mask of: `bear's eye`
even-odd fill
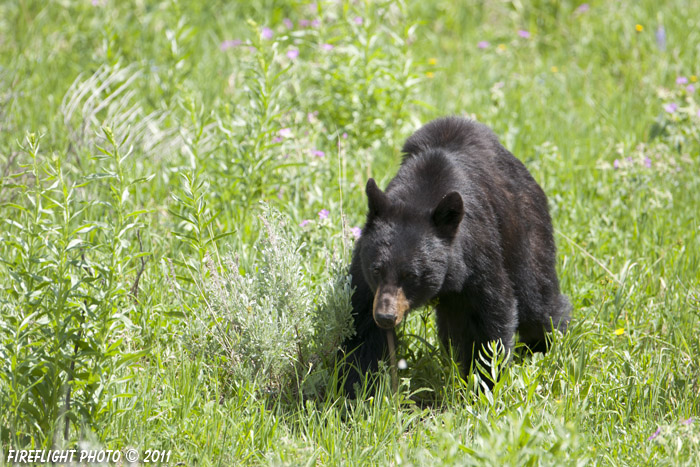
[[[379,277],[381,273],[381,266],[379,265],[375,265],[371,267],[371,272],[374,277]]]
[[[417,279],[417,275],[414,272],[410,271],[406,271],[401,274],[400,278],[405,281],[414,281]]]

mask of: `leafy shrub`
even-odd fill
[[[102,172],[74,181],[75,175],[65,171],[63,155],[44,156],[39,151],[39,139],[34,133],[27,136],[24,151],[30,161],[23,167],[27,169],[8,178],[14,183],[6,183],[10,200],[0,206],[6,220],[0,239],[0,248],[3,252],[0,273],[5,280],[0,289],[0,303],[3,318],[0,323],[0,400],[4,409],[0,417],[0,426],[4,437],[11,435],[18,444],[51,447],[61,436],[69,441],[71,423],[77,428],[95,429],[111,415],[109,390],[118,373],[144,352],[130,354],[122,350],[122,343],[130,323],[129,314],[135,304],[138,282],[133,282],[142,253],[135,251],[140,212],[130,210],[128,198],[135,185],[144,180],[126,178],[124,164],[129,154],[124,152],[109,128],[103,128],[104,139],[109,145],[100,158]],[[100,190],[108,192],[102,202],[90,201],[91,195]]]
[[[264,237],[257,247],[259,255],[258,260],[245,271],[233,252],[224,254],[219,265],[220,273],[212,258],[208,256],[209,274],[200,278],[202,304],[191,309],[193,317],[186,340],[192,350],[218,362],[228,372],[231,384],[238,385],[253,380],[267,392],[312,395],[322,393],[331,378],[336,350],[351,331],[350,279],[337,257],[327,257],[327,267],[320,277],[312,277],[298,230],[290,227],[287,220],[279,213],[266,207],[259,219],[264,228]]]

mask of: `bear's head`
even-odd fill
[[[390,329],[399,324],[409,310],[426,304],[439,293],[450,268],[450,263],[454,255],[452,246],[464,216],[464,206],[462,198],[457,191],[447,193],[429,209],[414,206],[404,200],[391,199],[379,189],[374,180],[370,178],[366,187],[369,208],[366,225],[360,241],[360,253],[364,277],[374,293],[373,316],[378,326],[385,329]]]

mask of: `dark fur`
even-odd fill
[[[386,356],[386,331],[378,327],[373,318],[374,293],[380,285],[402,288],[412,309],[437,299],[436,311],[439,336],[444,345],[452,345],[463,373],[469,372],[474,357],[473,349],[478,350],[488,341],[500,341],[507,351],[511,351],[516,330],[522,341],[535,351],[545,351],[545,333],[551,331],[552,324],[563,332],[569,323],[571,306],[567,298],[560,293],[555,267],[555,247],[546,196],[521,162],[502,146],[490,128],[456,116],[434,120],[420,129],[407,140],[403,148],[405,155],[397,174],[383,194],[371,178],[367,185],[369,208],[366,224],[356,244],[351,265],[352,283],[355,288],[352,301],[356,334],[343,344],[351,369],[345,373],[347,394],[354,394],[353,386],[367,371],[375,371],[379,360]]]

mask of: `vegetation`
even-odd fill
[[[170,462],[188,465],[277,464],[549,465],[626,464],[697,465],[700,429],[700,3],[682,0],[579,3],[567,0],[500,1],[405,1],[239,2],[68,0],[57,2],[20,0],[0,3],[0,443],[5,463],[7,449],[58,449],[79,446],[171,450]],[[395,395],[386,370],[374,396],[351,401],[338,394],[334,358],[338,343],[347,335],[350,291],[345,269],[366,208],[363,186],[370,175],[383,187],[396,171],[404,139],[423,122],[447,114],[468,115],[492,127],[509,150],[522,160],[548,194],[556,235],[562,289],[574,303],[574,319],[566,336],[554,335],[553,350],[544,356],[521,353],[506,367],[492,392],[479,390],[478,376],[461,379],[445,351],[438,346],[430,309],[415,311],[399,331],[398,356],[407,362]]]

